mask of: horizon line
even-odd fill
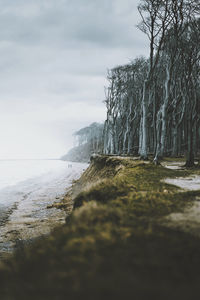
[[[59,158],[0,158],[0,161],[9,161],[24,160],[62,160]]]

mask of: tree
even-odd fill
[[[142,159],[147,159],[149,153],[154,154],[154,162],[159,164],[159,159],[165,155],[183,155],[187,150],[187,161],[186,166],[194,166],[194,155],[200,148],[200,132],[199,128],[200,116],[200,89],[199,66],[200,22],[197,17],[198,7],[197,1],[187,0],[170,0],[166,1],[142,0],[138,8],[142,19],[139,28],[148,35],[150,42],[150,55],[148,59],[137,59],[125,66],[119,66],[110,70],[108,74],[109,86],[106,92],[107,118],[104,129],[104,153],[130,155],[139,153]]]

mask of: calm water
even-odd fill
[[[16,209],[18,204],[22,201],[29,202],[40,199],[41,199],[41,207],[53,202],[57,198],[62,197],[71,184],[73,180],[77,179],[82,174],[83,170],[87,168],[87,164],[76,163],[72,163],[56,160],[20,160],[16,161],[0,161],[0,225],[4,224],[12,213],[12,211]]]
[[[60,171],[66,169],[66,167],[67,163],[62,161],[56,160],[7,160],[9,161],[4,160],[0,162],[0,190],[5,187],[12,186],[17,184],[28,179],[37,177],[42,175],[47,174],[53,171]]]

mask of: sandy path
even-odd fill
[[[200,237],[200,197],[196,197],[196,199],[191,207],[186,208],[183,212],[177,213],[173,213],[168,216],[164,218],[163,224],[169,227],[174,228],[188,232]],[[191,191],[200,190],[200,176],[196,175],[185,178],[166,179],[165,182],[179,187],[184,191]],[[172,164],[166,166],[166,167],[175,169],[180,168],[180,164],[178,163],[174,163]]]
[[[186,177],[186,178],[166,179],[165,182],[173,185],[177,186],[186,191],[189,191],[200,190],[200,176],[194,175],[195,176]]]

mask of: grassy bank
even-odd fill
[[[164,216],[176,211],[180,211],[191,204],[195,197],[200,195],[200,192],[182,192],[174,187],[161,181],[165,178],[189,175],[193,171],[181,170],[171,170],[138,161],[108,157],[97,157],[81,178],[73,187],[71,195],[74,205],[74,211],[66,220],[66,225],[56,229],[51,235],[44,239],[39,240],[29,247],[20,249],[8,262],[0,264],[0,281],[1,299],[100,299],[163,299],[189,299],[197,297],[199,292],[200,268],[200,240],[188,234],[163,227],[160,221]]]

